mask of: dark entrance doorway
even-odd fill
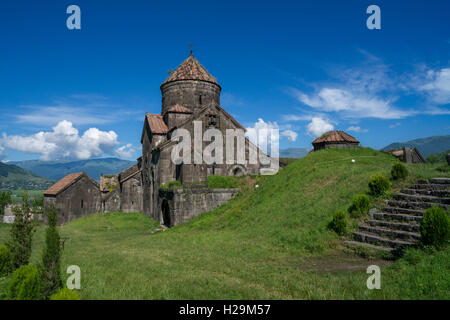
[[[162,205],[162,206],[163,224],[168,227],[171,227],[171,223],[170,210],[169,205],[167,200],[163,200]]]

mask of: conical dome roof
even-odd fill
[[[208,72],[191,53],[189,57],[164,81],[162,85],[173,81],[182,80],[198,80],[210,82],[214,83],[218,85],[216,79],[211,75]]]

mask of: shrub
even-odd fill
[[[31,255],[32,239],[33,232],[35,231],[33,222],[31,218],[31,214],[29,205],[27,192],[25,191],[23,195],[23,203],[19,206],[14,207],[13,209],[15,217],[14,222],[10,230],[11,240],[7,244],[11,252],[12,258],[12,264],[13,270],[28,264]]]
[[[445,243],[449,236],[450,232],[450,220],[447,214],[443,208],[439,207],[432,207],[424,211],[423,218],[420,225],[421,241],[424,245],[430,245],[438,247]]]
[[[393,180],[397,180],[406,178],[408,174],[408,171],[406,167],[403,163],[399,162],[394,164],[393,165],[391,171],[391,175],[393,179]]]
[[[57,210],[52,204],[47,211],[48,227],[46,230],[45,246],[42,257],[42,262],[39,267],[39,271],[41,295],[42,298],[48,298],[62,287],[62,284],[60,268],[60,257],[61,253],[60,242],[60,237],[56,226],[57,222]]]
[[[388,178],[384,176],[381,174],[377,174],[371,176],[369,183],[370,194],[374,196],[378,196],[382,195],[390,188],[391,184]]]
[[[367,195],[363,194],[359,194],[357,195],[356,195],[351,206],[350,206],[348,210],[351,216],[356,218],[361,216],[367,213],[370,208],[370,199]]]
[[[77,292],[69,289],[67,288],[62,288],[56,293],[52,295],[51,294],[50,300],[80,300],[79,296]]]
[[[11,271],[11,255],[10,251],[7,246],[1,245],[0,248],[0,277],[4,276],[10,273]]]
[[[345,212],[339,210],[334,213],[333,218],[329,225],[330,228],[340,235],[344,235],[346,233],[347,229],[347,218],[345,214]]]
[[[35,300],[39,299],[39,294],[40,294],[38,270],[34,267],[30,265],[25,265],[17,269],[14,273],[9,286],[9,298],[13,300]]]

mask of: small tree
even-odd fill
[[[363,194],[359,194],[357,195],[356,195],[351,206],[349,207],[348,211],[352,217],[356,218],[360,217],[368,212],[370,208],[370,199],[367,195]]]
[[[439,247],[446,242],[449,237],[450,233],[450,219],[448,215],[443,208],[434,206],[424,211],[422,222],[420,224],[421,242],[425,245],[431,245]]]
[[[347,218],[345,214],[345,212],[338,210],[334,213],[332,221],[329,223],[328,227],[333,230],[338,234],[340,235],[344,235],[347,231]]]
[[[4,211],[7,204],[10,203],[11,203],[11,192],[9,191],[0,191],[0,216],[4,215]]]
[[[31,255],[32,237],[35,230],[30,211],[27,192],[25,191],[23,195],[23,203],[19,206],[15,206],[13,210],[15,217],[14,222],[10,230],[11,239],[7,244],[10,250],[12,257],[12,266],[13,270],[28,264]]]
[[[60,237],[56,226],[57,224],[57,210],[52,204],[47,210],[48,227],[46,231],[45,246],[43,253],[41,265],[39,267],[39,272],[41,283],[41,294],[42,298],[48,298],[59,290],[62,286],[60,267],[60,257],[61,253],[60,242]]]
[[[39,300],[39,285],[38,270],[34,267],[30,265],[24,265],[19,268],[14,272],[13,276],[9,285],[9,299],[14,300]]]
[[[398,162],[394,164],[393,165],[391,171],[391,175],[393,179],[393,180],[397,180],[406,178],[408,175],[408,171],[406,167],[403,163],[399,162]]]
[[[371,176],[369,183],[370,194],[377,197],[382,195],[390,188],[391,184],[388,178],[384,176],[381,174],[376,174]]]

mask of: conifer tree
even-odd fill
[[[60,243],[60,237],[56,226],[57,224],[57,210],[52,204],[46,211],[48,226],[46,231],[45,246],[43,253],[41,264],[39,268],[41,284],[41,297],[47,299],[53,294],[57,292],[62,286],[60,263],[61,250]]]

